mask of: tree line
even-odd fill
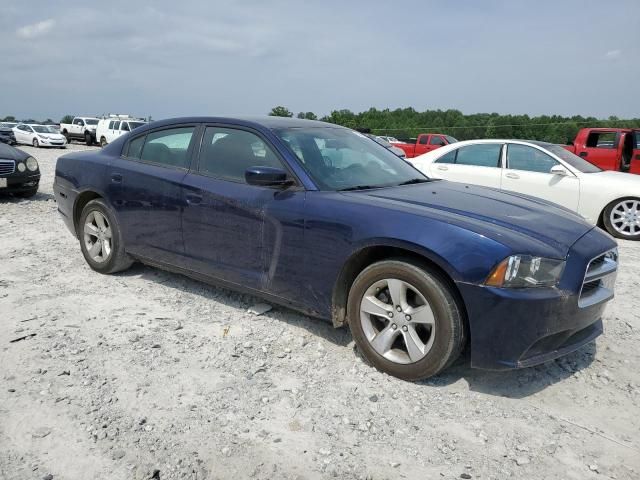
[[[440,110],[428,110],[420,112],[410,107],[392,110],[388,109],[380,110],[373,108],[363,112],[355,113],[346,109],[334,111],[318,120],[358,129],[370,129],[373,134],[392,136],[402,140],[414,139],[420,133],[441,133],[450,135],[460,140],[483,138],[514,138],[546,141],[554,143],[565,143],[572,141],[581,127],[640,128],[640,118],[622,119],[612,116],[607,119],[599,119],[594,117],[549,115],[532,116],[526,115],[503,115],[495,113],[464,114],[456,109]],[[269,115],[293,117],[293,112],[283,106],[273,107]],[[299,112],[296,118],[319,119],[313,112]]]

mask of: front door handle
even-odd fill
[[[444,166],[438,166],[437,168],[438,170],[447,171],[448,169],[448,167]]]
[[[582,152],[580,152],[579,155],[581,157],[586,157],[588,156],[588,152],[584,151]]]
[[[520,178],[519,175],[518,175],[514,173],[507,173],[504,175],[508,178],[513,179],[518,179]]]
[[[121,174],[115,173],[111,175],[111,179],[113,183],[122,183],[123,178]]]
[[[186,200],[188,204],[195,205],[200,204],[202,200],[202,196],[194,194],[187,194],[186,196]]]

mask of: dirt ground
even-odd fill
[[[39,195],[30,200],[0,199],[0,479],[311,479],[315,478],[498,479],[640,479],[640,243],[620,242],[621,263],[615,300],[606,308],[604,335],[578,352],[540,367],[502,373],[473,370],[463,361],[429,382],[409,383],[384,375],[366,365],[355,352],[349,332],[280,307],[258,317],[246,311],[259,300],[141,265],[115,276],[102,276],[89,269],[76,242],[58,217],[51,187],[56,159],[66,151],[23,148],[39,160],[43,176]],[[67,151],[87,148],[73,144]],[[15,338],[36,335],[11,343]]]

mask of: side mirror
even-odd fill
[[[568,171],[562,166],[560,165],[556,165],[551,168],[550,173],[555,175],[562,176],[567,176],[569,175]]]
[[[292,184],[293,182],[289,177],[286,171],[278,168],[259,166],[248,168],[245,172],[245,179],[248,185],[263,186],[279,186],[283,187]]]

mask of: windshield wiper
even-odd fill
[[[346,191],[365,190],[370,189],[377,188],[376,186],[366,185],[355,185],[357,186],[353,186],[339,189],[336,191]]]
[[[398,186],[415,184],[422,183],[430,182],[431,181],[430,179],[422,178],[413,178],[415,179],[408,180],[398,184]]]

